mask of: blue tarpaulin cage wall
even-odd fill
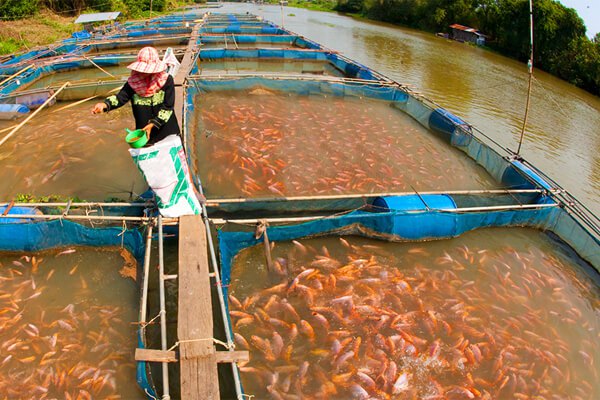
[[[10,95],[22,86],[30,84],[44,76],[63,71],[84,68],[96,68],[91,61],[84,59],[75,59],[70,61],[63,61],[39,67],[32,68],[20,75],[18,79],[14,79],[9,82],[0,88],[0,97]],[[130,56],[96,56],[91,60],[100,67],[108,67],[128,64],[135,60],[136,56],[132,55]]]
[[[563,209],[558,206],[538,209],[457,213],[432,209],[415,211],[390,211],[379,213],[357,211],[341,216],[332,217],[294,225],[268,227],[266,232],[271,242],[337,235],[355,235],[392,241],[415,241],[453,238],[473,229],[497,227],[528,227],[555,233],[569,245],[598,272],[600,268],[600,242],[587,231]],[[227,291],[231,278],[232,264],[235,256],[244,249],[261,243],[263,239],[256,239],[254,229],[240,229],[233,224],[228,224],[225,228],[218,231],[221,273],[226,309],[229,309]],[[232,331],[231,319],[228,318],[227,323]],[[419,201],[413,198],[413,203]],[[446,198],[442,203],[448,203]]]
[[[39,222],[15,223],[5,223],[8,221],[3,219],[4,223],[0,222],[0,251],[21,252],[33,252],[68,246],[91,246],[95,247],[122,246],[132,253],[141,266],[143,260],[145,247],[140,231],[134,229],[125,229],[113,227],[105,228],[92,228],[66,220],[58,220]],[[140,388],[151,395],[156,394],[149,378],[149,367],[146,362],[138,362],[136,368],[136,380]],[[145,341],[140,332],[137,345],[141,348],[145,348]]]
[[[200,51],[198,58],[201,66],[202,61],[207,60],[221,60],[226,59],[230,60],[245,59],[260,60],[278,59],[287,61],[304,60],[326,61],[332,64],[348,78],[367,80],[384,80],[381,76],[370,69],[333,52],[325,51],[297,50],[293,49],[205,49]],[[191,74],[198,73],[198,66],[196,65]]]
[[[211,44],[224,42],[225,40],[230,41],[234,41],[239,44],[242,43],[246,44],[250,43],[255,44],[260,48],[260,45],[265,43],[291,46],[292,45],[300,48],[311,49],[322,49],[322,46],[312,41],[297,35],[263,35],[239,34],[230,34],[226,36],[222,35],[203,35],[201,39],[201,44]]]

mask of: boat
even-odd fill
[[[155,18],[154,23],[190,23],[190,42],[181,62],[189,68],[183,86],[182,123],[188,160],[197,188],[208,198],[202,214],[204,221],[189,231],[188,218],[178,220],[152,216],[152,202],[126,203],[65,203],[28,205],[36,211],[12,213],[8,202],[1,218],[50,220],[42,223],[0,224],[1,250],[18,250],[80,244],[99,246],[123,242],[142,264],[137,381],[150,399],[160,397],[151,377],[162,375],[162,398],[169,398],[172,389],[183,398],[217,398],[219,391],[226,398],[252,395],[250,388],[244,384],[238,363],[244,356],[235,350],[234,330],[241,325],[229,312],[237,307],[230,296],[236,257],[251,248],[265,250],[266,266],[283,264],[277,259],[269,261],[272,243],[297,242],[298,253],[304,250],[302,240],[362,236],[383,242],[420,244],[409,250],[420,256],[424,242],[444,244],[481,228],[529,229],[551,237],[552,241],[596,277],[600,267],[600,227],[599,218],[544,173],[518,155],[502,147],[467,122],[405,86],[330,49],[275,24],[247,14],[222,14],[193,10],[180,15]],[[400,116],[411,128],[410,134],[436,144],[412,155],[407,145],[402,154],[407,158],[434,161],[426,155],[444,147],[452,149],[448,158],[468,166],[468,172],[484,177],[473,187],[451,187],[443,178],[439,187],[414,187],[410,180],[395,179],[402,159],[367,161],[382,170],[379,183],[365,187],[352,180],[356,170],[333,171],[346,174],[318,185],[330,170],[323,164],[308,172],[308,163],[299,167],[285,162],[278,167],[269,160],[276,145],[281,154],[292,151],[319,154],[326,141],[313,148],[297,134],[297,142],[283,142],[289,129],[280,115],[307,111],[316,124],[336,113],[336,106],[357,110],[362,108],[386,121]],[[167,348],[164,280],[179,279],[180,285],[193,285],[181,263],[196,262],[195,255],[206,268],[205,282],[214,296],[212,311],[218,337],[198,337],[180,329],[173,348]],[[159,328],[149,325],[148,300],[149,263],[154,229],[158,230],[161,296],[160,350],[152,351],[146,333]],[[180,261],[179,277],[164,273],[163,235],[170,225],[179,233]],[[169,363],[178,361],[182,363],[199,358],[206,368],[204,376],[182,366],[181,385],[169,381]],[[359,371],[348,376],[362,379],[364,388],[357,382],[348,388],[358,398],[367,398],[373,389]],[[385,389],[396,394],[407,389],[409,375],[393,372],[393,385]],[[345,133],[350,144],[357,137],[368,144],[370,120],[365,120],[364,131]],[[185,245],[196,234],[203,250],[188,254]],[[125,225],[100,228],[81,224],[94,219]],[[269,354],[256,338],[251,350],[268,361]],[[485,389],[447,388],[470,398]],[[259,141],[264,148],[258,162],[248,144]],[[285,392],[279,383],[263,387],[261,394]],[[284,292],[294,291],[300,281],[285,277]],[[215,360],[218,355],[229,364],[218,378]],[[391,142],[375,151],[395,155],[397,143]],[[499,378],[495,394],[518,378]],[[427,353],[417,336],[405,335],[402,342],[411,341]],[[415,169],[405,168],[405,177],[417,176],[421,163]],[[184,302],[186,294],[180,289],[180,308],[194,308]],[[302,363],[286,376],[302,375],[299,368],[311,368]],[[226,126],[234,126],[240,136],[232,138]],[[200,350],[189,343],[211,341]],[[307,182],[291,183],[300,175],[308,176]],[[258,312],[249,319],[269,322]],[[341,369],[345,360],[335,357],[334,365]],[[364,178],[373,182],[373,169]],[[95,218],[89,208],[103,212]],[[143,24],[130,24],[129,29],[139,29]],[[230,143],[238,145],[239,153],[231,150]],[[345,165],[343,160],[334,160],[331,165]],[[324,249],[319,260],[329,258]],[[293,273],[307,275],[308,268]],[[227,351],[216,351],[216,345],[225,347]],[[498,279],[507,281],[506,271]],[[261,117],[259,109],[269,107]],[[178,356],[172,350],[180,345]],[[472,255],[464,249],[466,260]],[[308,327],[301,335],[309,336]]]

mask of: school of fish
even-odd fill
[[[595,360],[600,354],[600,297],[596,283],[573,272],[577,266],[564,257],[539,248],[534,244],[488,248],[480,243],[492,238],[477,238],[450,246],[433,248],[425,244],[384,243],[353,237],[342,237],[325,242],[317,239],[278,243],[273,247],[274,267],[272,272],[265,272],[263,245],[242,251],[234,258],[228,303],[237,348],[250,350],[250,361],[240,367],[245,393],[260,399],[412,399],[431,400],[454,399],[595,399],[600,397],[599,375],[600,367]]]
[[[277,94],[261,87],[248,92],[207,92],[196,98],[197,111],[190,125],[195,137],[189,143],[195,167],[208,197],[245,197],[323,195],[403,191],[448,190],[493,188],[497,186],[484,170],[458,150],[451,147],[406,115],[382,101],[324,96],[303,96],[291,94]]]
[[[109,305],[99,301],[93,287],[102,276],[94,272],[87,274],[82,273],[85,266],[73,262],[76,249],[71,248],[52,253],[20,254],[14,253],[2,255],[0,265],[0,399],[116,399],[133,397],[123,397],[123,393],[136,393],[135,380],[135,366],[132,355],[136,341],[129,314],[118,300]],[[47,262],[56,258],[60,259],[51,265]],[[55,289],[56,285],[61,285],[62,291]],[[125,390],[124,382],[132,387]],[[60,269],[55,265],[60,262]]]

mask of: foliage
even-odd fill
[[[0,0],[0,18],[5,19],[16,19],[21,18],[35,14],[38,8],[38,0]]]
[[[70,201],[75,202],[82,202],[81,198],[75,197],[70,197],[57,194],[50,195],[46,196],[38,196],[28,193],[18,193],[15,198],[15,202],[20,203],[41,203],[62,202],[66,202]]]
[[[312,10],[321,11],[333,11],[336,4],[336,0],[313,0],[309,1],[303,0],[291,0],[288,2],[288,6],[293,7],[304,8]],[[270,1],[271,3],[278,4],[278,1]]]
[[[10,54],[16,52],[20,47],[20,43],[11,38],[7,40],[0,41],[0,55],[6,54]]]
[[[529,0],[337,0],[336,10],[345,12],[360,13],[366,17],[434,32],[450,32],[449,25],[458,23],[478,28],[489,37],[487,43],[489,47],[507,56],[526,62],[530,54]],[[600,94],[600,33],[592,41],[585,36],[586,28],[582,20],[573,9],[565,7],[556,0],[534,0],[534,65],[595,94]]]

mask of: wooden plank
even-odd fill
[[[191,341],[201,339],[212,339],[213,333],[212,308],[208,262],[207,243],[205,227],[200,215],[180,217],[179,234],[179,284],[178,317],[178,333],[180,344],[180,371],[181,399],[201,400],[219,399],[219,390],[215,350],[212,340]]]
[[[136,348],[135,355],[135,361],[160,362],[177,362],[176,351],[170,351],[156,350],[150,349]]]
[[[179,85],[183,84],[184,80],[193,66],[194,56],[198,49],[197,40],[199,33],[200,24],[196,24],[193,29],[183,58],[178,72],[174,79],[175,84]]]
[[[137,348],[135,352],[135,361],[156,362],[176,362],[179,361],[176,351],[165,351],[161,350]],[[245,362],[249,361],[249,351],[219,351],[215,353],[215,362],[220,363],[224,363]],[[181,359],[190,360],[194,358],[198,358],[207,357],[205,355],[198,354],[196,346],[188,346],[192,343],[182,343],[180,346],[180,353]],[[212,353],[212,350],[206,354]]]
[[[198,50],[198,45],[196,44],[199,34],[199,30],[200,24],[196,24],[193,29],[178,72],[174,78],[175,88],[175,114],[177,119],[181,124],[183,120],[184,91],[182,85],[185,79],[188,75],[193,65],[194,57],[195,54]]]
[[[217,363],[226,363],[241,362],[245,362],[249,361],[249,351],[220,351],[216,353],[216,359]]]

